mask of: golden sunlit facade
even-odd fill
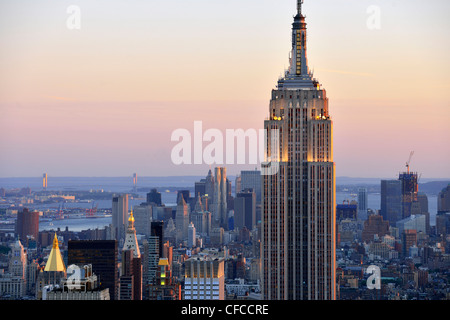
[[[215,258],[193,257],[185,261],[185,288],[184,300],[224,300],[225,298],[224,294],[225,290],[225,275],[224,262],[223,258]]]
[[[263,298],[270,300],[334,300],[336,296],[335,279],[335,167],[333,160],[333,125],[329,115],[327,94],[308,70],[306,55],[306,24],[301,13],[301,1],[299,1],[299,9],[293,25],[293,50],[290,69],[278,83],[278,88],[272,91],[270,106],[270,119],[264,122],[268,137],[266,159],[280,159],[277,163],[278,173],[263,175],[262,260],[262,276]],[[276,142],[272,136],[279,136]]]
[[[61,253],[59,247],[58,239],[56,233],[55,234],[51,251],[45,267],[44,271],[49,272],[65,272],[66,270]]]

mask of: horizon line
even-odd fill
[[[133,178],[133,175],[125,176],[76,176],[72,175],[62,176],[52,176],[48,175],[48,178]],[[202,177],[207,175],[201,174],[196,175],[146,175],[138,176],[138,180],[140,178],[167,178],[190,177]],[[350,176],[337,176],[336,179],[340,179],[344,178],[349,179],[372,179],[391,180],[395,178],[391,177],[368,177],[358,176],[354,177]],[[0,179],[42,179],[42,176],[0,176]],[[421,179],[431,180],[429,179],[438,180],[450,180],[450,177],[432,177],[428,178],[422,177]],[[241,170],[244,171],[260,171],[258,170]],[[236,174],[230,174],[229,176],[236,176]]]

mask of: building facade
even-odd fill
[[[335,300],[335,263],[336,230],[335,213],[335,165],[333,161],[333,129],[328,107],[328,99],[325,91],[309,70],[307,60],[307,30],[302,8],[303,1],[299,0],[297,10],[292,29],[292,50],[289,69],[285,72],[285,76],[279,79],[277,88],[273,90],[270,103],[269,118],[264,124],[267,133],[265,162],[262,167],[263,182],[262,199],[262,238],[261,242],[262,272],[262,291],[264,299],[275,300]]]
[[[409,172],[409,169],[408,172],[404,172],[399,174],[399,179],[401,183],[402,189],[402,217],[403,219],[408,217],[414,213],[414,207],[418,202],[418,174],[414,172]]]
[[[161,258],[158,263],[156,273],[155,280],[149,287],[149,300],[181,300],[181,285],[172,275],[169,259],[165,258]]]
[[[38,241],[39,231],[39,212],[35,211],[30,211],[26,208],[21,209],[17,214],[16,227],[16,231],[22,243],[27,244],[28,238],[31,236],[34,240]]]
[[[241,192],[239,192],[234,200],[234,224],[235,228],[241,229],[245,227],[251,231],[256,225],[256,195],[253,189],[246,189]]]
[[[199,257],[193,257],[185,261],[184,296],[184,300],[225,300],[225,286],[224,263],[223,258]]]
[[[360,220],[365,220],[367,219],[368,201],[368,196],[367,189],[365,188],[359,188],[358,191],[358,216]]]
[[[128,194],[114,196],[112,200],[112,220],[113,236],[113,240],[118,240],[120,245],[122,245],[125,236],[127,217],[128,219]]]
[[[254,171],[248,170],[245,171],[241,171],[240,179],[240,183],[239,192],[236,187],[236,195],[238,194],[237,193],[246,189],[251,189],[255,192],[256,198],[256,200],[259,204],[261,201],[261,186],[262,182],[261,177],[261,171],[257,170],[252,170]]]
[[[450,184],[440,192],[438,196],[438,213],[441,212],[450,212]]]
[[[183,196],[180,196],[178,200],[178,204],[177,204],[175,224],[176,226],[176,240],[177,244],[187,240],[188,234],[189,218],[189,208]]]
[[[100,286],[98,277],[92,272],[92,265],[86,265],[81,267],[74,265],[68,267],[73,270],[77,269],[76,273],[78,278],[76,282],[69,276],[61,280],[60,285],[53,285],[44,287],[42,298],[42,300],[110,300],[109,289],[102,289]]]
[[[402,219],[402,185],[400,180],[381,180],[381,204],[380,213],[383,217],[384,220],[388,221],[392,224],[395,225],[396,222]]]
[[[150,236],[151,230],[151,225],[153,218],[153,206],[147,203],[143,203],[138,206],[133,207],[134,217],[135,221],[134,225],[136,230],[136,233],[139,234],[143,235],[147,237]]]
[[[214,200],[213,221],[213,225],[224,228],[226,231],[228,228],[227,213],[227,188],[226,167],[215,167],[214,194]]]
[[[122,251],[122,275],[120,278],[120,300],[142,300],[142,260],[138,242],[134,225],[135,221],[133,211],[132,209],[128,221],[128,226]]]
[[[119,273],[118,266],[118,242],[115,240],[69,240],[68,245],[68,265],[87,265],[91,264],[93,272],[98,276],[103,287],[109,289],[110,299],[113,300],[118,300],[118,292],[119,282],[118,277]]]

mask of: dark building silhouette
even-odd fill
[[[381,204],[380,213],[384,220],[389,221],[393,226],[398,221],[402,219],[402,184],[400,180],[381,180]]]
[[[438,213],[450,212],[450,184],[440,192],[438,196]]]
[[[120,300],[142,300],[142,274],[141,257],[135,257],[134,251],[132,250],[122,250],[122,274],[119,279],[120,286],[119,295]]]
[[[205,195],[206,193],[206,179],[203,179],[198,182],[195,182],[195,195],[196,197],[200,196],[201,197]]]
[[[161,206],[162,204],[161,192],[160,194],[157,190],[158,189],[152,189],[151,192],[147,193],[147,203],[153,203],[157,205],[157,206]]]
[[[409,217],[412,213],[414,203],[417,203],[418,199],[418,177],[417,173],[409,172],[404,172],[399,175],[399,180],[401,181],[402,191],[402,219]]]
[[[242,192],[239,192],[234,200],[234,227],[241,229],[245,227],[251,231],[256,224],[256,196],[255,192],[251,189],[247,189]]]
[[[188,190],[179,190],[177,194],[177,204],[180,200],[181,195],[182,196],[185,202],[188,203],[189,203],[190,199],[190,191]]]
[[[450,234],[450,212],[442,212],[444,211],[440,212],[436,215],[436,234],[439,236],[443,236],[444,238],[448,235]]]
[[[155,222],[151,222],[151,236],[155,236],[158,237],[159,241],[159,254],[162,259],[163,255],[162,257],[163,252],[164,234],[164,222],[162,221],[153,221]]]
[[[35,211],[31,211],[27,208],[23,208],[23,210],[19,211],[17,217],[16,224],[15,229],[16,227],[16,234],[18,235],[19,239],[22,243],[27,244],[27,239],[30,235],[38,242],[39,230],[39,212]]]
[[[118,242],[115,240],[102,240],[90,241],[70,240],[68,243],[68,265],[74,264],[81,265],[87,265],[91,263],[93,272],[99,277],[100,285],[103,288],[109,288],[110,296],[110,300],[118,300]]]
[[[357,204],[338,204],[336,207],[336,220],[339,221],[347,219],[357,220],[358,206]]]

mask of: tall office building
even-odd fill
[[[161,206],[162,204],[162,202],[161,193],[156,190],[158,189],[153,189],[148,193],[147,194],[147,203],[150,204],[156,204],[157,206]]]
[[[368,201],[368,196],[367,189],[365,188],[359,188],[358,191],[358,218],[361,220],[365,220],[367,219]]]
[[[196,229],[193,223],[191,222],[188,227],[188,239],[187,244],[188,248],[191,248],[196,246]]]
[[[135,289],[136,291],[135,282],[134,271],[133,254],[133,250],[122,250],[121,272],[121,276],[119,278],[119,300],[135,300]]]
[[[241,192],[242,189],[241,184],[241,176],[239,175],[237,175],[235,179],[235,193],[237,196],[237,193]]]
[[[289,68],[278,82],[277,88],[272,91],[269,113],[269,119],[263,123],[267,133],[265,162],[262,166],[263,188],[261,253],[262,265],[262,291],[264,299],[275,300],[334,300],[336,296],[335,265],[336,230],[335,213],[335,166],[333,159],[332,123],[329,113],[326,92],[308,69],[306,43],[307,31],[305,18],[302,14],[302,0],[298,0],[297,10],[292,29],[292,51]]]
[[[446,188],[442,189],[438,196],[438,213],[441,213],[450,212],[450,183]]]
[[[421,193],[419,192],[417,196],[418,202],[418,207],[419,211],[414,213],[414,214],[419,215],[425,215],[426,227],[426,234],[430,234],[431,229],[430,224],[430,215],[428,201],[428,197],[425,193]]]
[[[213,221],[213,225],[224,228],[226,230],[228,229],[228,225],[227,196],[227,188],[226,167],[215,167],[214,186],[214,198]]]
[[[26,294],[26,290],[28,286],[27,279],[28,268],[27,257],[27,253],[20,241],[21,240],[16,240],[14,244],[11,245],[11,250],[9,254],[8,269],[8,275],[3,279],[5,280],[9,278],[11,281],[2,281],[0,276],[0,296],[9,294],[12,298],[17,299],[21,298]],[[2,287],[1,282],[4,282]]]
[[[31,236],[35,241],[38,241],[39,229],[39,212],[35,211],[30,211],[26,208],[24,208],[18,212],[16,222],[15,228],[19,238],[21,242],[27,245],[28,238]]]
[[[135,221],[133,212],[132,208],[128,221],[128,227],[126,233],[126,235],[123,248],[122,249],[123,251],[128,250],[133,250],[133,255],[136,259],[140,257],[140,251],[136,235],[136,231],[134,225]]]
[[[164,222],[162,221],[153,221],[152,223],[151,221],[151,226],[150,235],[158,237],[159,241],[159,247],[158,245],[159,250],[158,252],[161,258],[163,253],[164,233]]]
[[[47,173],[44,173],[43,176],[42,181],[43,189],[46,190],[47,190],[48,184],[48,177]]]
[[[448,212],[440,211],[436,216],[436,235],[438,236],[442,236],[444,239],[449,233],[450,235],[450,211]]]
[[[11,246],[11,250],[9,256],[8,269],[9,273],[13,275],[13,276],[17,276],[23,279],[26,279],[27,264],[27,254],[19,239]]]
[[[400,180],[381,180],[381,204],[380,213],[384,220],[389,221],[393,226],[398,221],[402,219],[402,189]]]
[[[252,230],[255,225],[256,227],[256,195],[253,189],[246,189],[241,192],[239,192],[234,200],[234,220],[235,228],[241,229],[245,227],[249,230]]]
[[[176,222],[175,220],[176,228],[176,240],[177,244],[187,239],[188,235],[189,215],[189,211],[188,206],[185,201],[183,196],[179,196],[178,203],[176,211]]]
[[[437,207],[438,212],[436,216],[436,233],[439,237],[441,235],[445,237],[446,235],[450,234],[450,183],[446,188],[442,189],[438,196],[437,204],[438,208]]]
[[[204,208],[201,197],[197,197],[195,206],[194,210],[191,214],[191,220],[195,226],[197,234],[198,233],[204,235],[209,235],[209,234],[211,230],[211,213],[207,211],[204,210]]]
[[[136,192],[137,192],[137,182],[138,178],[137,173],[134,173],[133,176],[133,191]]]
[[[144,255],[146,260],[144,261],[143,268],[143,283],[147,289],[148,285],[154,283],[155,278],[159,260],[160,258],[160,253],[159,249],[160,243],[158,236],[149,236],[148,240],[144,240],[144,250],[145,254]],[[143,293],[147,293],[145,288]]]
[[[118,300],[118,273],[118,242],[115,240],[97,240],[93,241],[77,240],[69,240],[68,245],[68,265],[74,264],[82,266],[92,264],[92,270],[98,277],[103,288],[109,288],[110,298],[112,300]]]
[[[125,195],[113,196],[112,203],[112,221],[113,235],[113,239],[119,241],[119,245],[121,245],[125,236],[126,224],[128,216],[128,194],[123,194]]]
[[[148,286],[154,283],[158,266],[159,259],[164,257],[164,221],[152,221],[151,226],[150,235],[147,240],[144,240],[144,254],[143,259],[145,259],[143,262],[143,297],[144,295],[147,299],[149,296]]]
[[[133,211],[132,209],[128,221],[128,226],[123,249],[123,259],[122,263],[123,269],[123,277],[120,278],[121,288],[120,300],[142,300],[142,270],[141,255],[139,246],[136,235],[136,231],[134,225],[135,221]],[[122,280],[128,284],[131,278],[132,284],[132,289],[123,294],[122,287]]]
[[[241,171],[240,189],[239,191],[242,191],[246,189],[251,189],[255,192],[257,204],[261,202],[261,171],[255,170],[252,171]],[[237,192],[236,190],[236,195],[238,192],[238,190]]]
[[[194,190],[195,194],[194,192],[196,198],[200,196],[201,197],[205,195],[206,193],[206,179],[202,179],[198,182],[195,182]]]
[[[399,180],[401,181],[402,191],[402,219],[406,218],[413,214],[414,208],[418,201],[418,174],[414,172],[409,172],[409,169],[408,172],[404,172],[399,174]]]
[[[142,203],[138,206],[134,206],[133,211],[134,218],[135,220],[134,225],[137,234],[145,235],[146,237],[150,236],[151,229],[151,225],[153,218],[153,206],[148,203]]]
[[[214,203],[214,191],[215,187],[214,182],[214,177],[211,170],[209,170],[205,180],[205,195],[207,195],[208,201],[208,203],[212,206]],[[211,209],[205,208],[206,210],[210,210],[211,212]]]

